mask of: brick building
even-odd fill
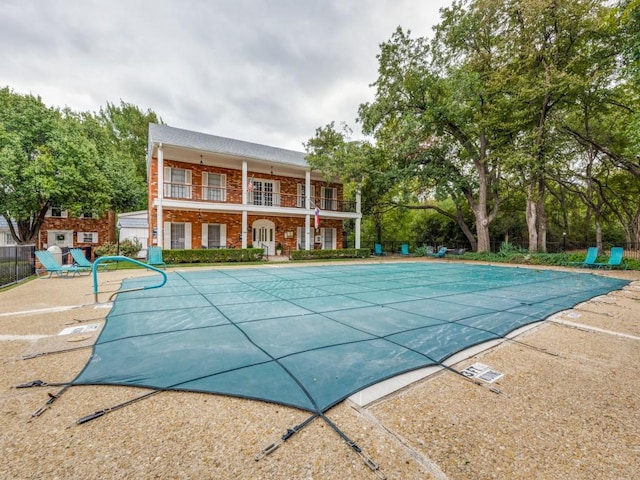
[[[360,247],[360,199],[343,201],[343,185],[339,181],[326,182],[320,172],[311,171],[303,153],[154,124],[149,127],[149,144],[147,158],[147,174],[149,189],[149,245],[158,245],[165,249],[234,248],[261,247],[274,254],[278,245],[282,245],[284,250],[321,248],[326,249],[342,248],[343,222],[349,219],[355,220],[355,247]],[[317,211],[320,227],[315,227]]]
[[[66,211],[54,206],[47,211],[38,235],[35,247],[39,250],[53,246],[57,246],[64,250],[75,247],[83,249],[91,259],[95,248],[103,244],[115,242],[115,214],[109,210],[99,217],[89,214],[85,214],[78,217],[73,217]],[[0,246],[16,245],[11,235],[7,222],[3,217],[0,221]]]

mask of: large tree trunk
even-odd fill
[[[41,211],[36,216],[29,218],[15,221],[16,225],[15,226],[9,215],[3,215],[9,226],[10,233],[18,245],[24,245],[36,243],[44,219],[48,208],[48,202],[41,207]]]
[[[537,251],[545,253],[547,252],[547,220],[545,204],[545,187],[543,179],[541,177],[538,182],[537,201]]]
[[[530,183],[527,189],[526,208],[526,219],[529,241],[529,251],[533,253],[537,252],[538,246],[537,214],[537,203],[534,194],[534,185]]]

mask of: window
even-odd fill
[[[80,218],[86,219],[90,219],[94,218],[94,217],[93,213],[89,210],[84,209],[82,213],[81,212]]]
[[[226,201],[226,175],[204,172],[202,177],[203,185],[203,199],[211,201]]]
[[[47,212],[46,216],[50,217],[59,218],[66,218],[68,217],[68,213],[67,211],[62,209],[63,208],[59,205],[52,205]]]
[[[186,222],[184,223],[178,223],[164,222],[163,237],[163,248],[168,249],[192,249],[191,228],[191,223]]]
[[[185,249],[185,224],[173,223],[171,225],[171,249]]]
[[[202,248],[226,248],[226,224],[202,224]]]
[[[334,241],[335,237],[336,229],[330,228],[323,228],[321,234],[322,232],[323,243],[322,241],[323,249],[335,249]]]
[[[297,189],[298,187],[297,206],[299,208],[305,208],[305,190],[306,184],[298,184]],[[310,189],[310,196],[312,200],[315,195],[315,186],[311,184]]]
[[[10,232],[5,232],[5,241],[4,245],[7,246],[11,246],[16,245],[16,243],[12,236]]]
[[[254,205],[273,206],[280,206],[279,193],[279,183],[275,181],[263,180],[253,180],[253,189],[251,193],[252,199],[251,203]]]
[[[80,243],[98,243],[98,233],[96,232],[78,232],[77,235],[77,242]]]
[[[191,180],[192,174],[191,170],[177,168],[165,167],[165,190],[164,192],[165,196],[173,198],[182,198],[189,199],[192,197],[191,192]]]
[[[322,194],[321,209],[326,210],[330,210],[334,211],[337,210],[337,193],[335,188],[322,187]]]
[[[297,227],[297,245],[299,250],[305,250],[306,248],[306,238],[305,231],[304,227]]]

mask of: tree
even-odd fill
[[[120,100],[120,104],[116,105],[108,102],[106,107],[100,109],[97,119],[108,131],[111,141],[118,155],[117,163],[125,167],[127,175],[132,173],[127,165],[132,164],[135,168],[134,172],[137,182],[140,186],[138,190],[144,190],[145,194],[140,196],[137,203],[127,208],[147,209],[146,184],[146,159],[149,123],[156,123],[163,124],[162,120],[151,108],[144,111],[132,104]],[[115,179],[119,184],[122,179]],[[116,169],[115,172],[123,172]]]
[[[68,110],[64,112],[45,106],[39,97],[16,94],[7,87],[0,90],[0,212],[8,222],[13,238],[20,244],[32,243],[37,237],[47,210],[55,204],[76,215],[87,210],[100,214],[114,203],[113,169],[117,167],[89,135],[82,117],[74,114]]]

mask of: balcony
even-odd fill
[[[243,190],[239,188],[216,187],[164,182],[164,198],[174,200],[186,200],[213,204],[242,205]],[[292,208],[305,209],[305,197],[300,195],[267,191],[255,190],[247,194],[247,205],[281,208]],[[356,201],[343,201],[333,198],[314,196],[311,200],[311,205],[319,207],[323,211],[329,211],[351,213],[356,213]]]

